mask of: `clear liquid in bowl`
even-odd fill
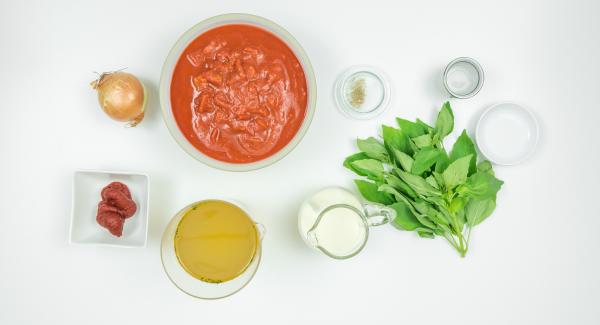
[[[212,283],[219,283],[231,280],[242,274],[248,267],[257,253],[259,242],[259,236],[253,221],[242,209],[229,202],[217,200],[201,201],[187,211],[178,224],[174,239],[175,253],[179,262],[186,272],[200,280]]]

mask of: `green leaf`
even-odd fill
[[[414,191],[420,195],[427,196],[441,196],[441,192],[437,189],[432,186],[428,183],[422,177],[405,172],[396,168],[394,170],[402,180],[408,184]]]
[[[491,175],[494,176],[495,174],[493,170],[492,164],[487,160],[484,160],[477,165],[477,170]]]
[[[434,129],[434,128],[429,125],[421,120],[417,118],[416,121],[416,123],[420,125],[425,129],[427,133],[432,133]]]
[[[414,206],[415,202],[408,198],[404,195],[388,184],[384,184],[378,187],[379,192],[384,192],[390,194],[399,202],[403,202],[410,210],[413,214],[419,221],[422,224],[426,227],[433,229],[437,228],[437,225],[430,220],[427,216],[423,215],[416,210]]]
[[[415,215],[415,216],[421,224],[430,229],[434,230],[438,228],[439,228],[428,216],[421,214],[417,212]]]
[[[383,165],[380,160],[370,159],[363,159],[361,160],[357,160],[350,163],[351,166],[362,173],[366,174],[367,177],[373,180],[379,181],[383,181],[384,169]]]
[[[400,167],[401,167],[406,171],[411,171],[414,161],[412,157],[408,155],[403,152],[396,149],[393,149],[394,156]]]
[[[411,151],[410,154],[412,155],[420,150],[420,148],[416,146],[416,144],[410,139],[408,139],[408,141],[409,147]]]
[[[439,227],[435,229],[433,229],[433,231],[434,233],[439,236],[443,236],[446,232],[449,232],[448,229],[444,229],[443,227]]]
[[[426,171],[430,169],[430,167],[434,165],[438,159],[442,154],[441,150],[429,147],[430,148],[425,148],[420,151],[416,153],[414,160],[414,165],[413,163],[411,172],[414,174],[419,175]]]
[[[392,174],[388,174],[385,176],[386,180],[387,184],[388,184],[397,189],[401,192],[407,195],[412,198],[416,198],[417,197],[417,193],[407,184],[399,178]]]
[[[438,115],[436,122],[435,129],[435,133],[439,136],[439,140],[442,141],[446,136],[452,132],[454,125],[454,118],[452,110],[449,102],[445,102],[442,107]]]
[[[435,207],[423,200],[418,199],[413,202],[414,208],[421,214],[425,215],[431,219],[434,222],[439,225],[445,225],[445,226],[449,225],[450,221],[446,216],[435,209]]]
[[[411,139],[415,145],[419,148],[422,148],[432,146],[432,138],[430,134],[423,134],[423,135],[416,137],[415,137]]]
[[[449,157],[451,162],[453,162],[460,158],[470,155],[473,157],[469,165],[469,171],[468,175],[474,174],[477,170],[476,163],[477,157],[477,153],[474,145],[471,139],[464,129],[463,131],[454,144]]]
[[[421,124],[413,122],[400,118],[396,118],[397,123],[402,131],[409,137],[412,138],[420,136],[427,133],[427,129]]]
[[[351,163],[358,160],[362,160],[370,158],[365,154],[366,153],[360,152],[355,154],[354,154],[346,158],[343,164],[343,166],[357,174],[361,176],[367,176],[367,174],[353,167]]]
[[[418,235],[423,238],[427,238],[432,239],[435,237],[434,232],[433,230],[426,228],[420,228],[416,229]]]
[[[449,206],[449,210],[452,214],[456,214],[458,211],[462,210],[467,202],[466,201],[464,198],[456,197],[451,201]]]
[[[468,193],[472,197],[479,200],[490,198],[494,198],[500,189],[504,182],[492,175],[484,172],[477,172],[468,178],[466,182],[462,188],[461,186],[459,193],[464,194]]]
[[[489,199],[480,200],[472,199],[466,204],[465,209],[465,213],[467,222],[470,227],[473,227],[479,224],[484,220],[491,215],[495,208],[496,204],[494,199],[488,198]]]
[[[382,134],[384,141],[385,146],[389,149],[396,149],[407,154],[412,155],[413,151],[409,143],[411,141],[408,137],[403,131],[389,126],[383,125],[382,128]]]
[[[450,164],[442,174],[446,188],[450,190],[459,185],[464,183],[467,179],[469,169],[469,165],[473,155],[469,155],[458,159]]]
[[[417,219],[406,204],[402,202],[397,202],[388,206],[396,211],[396,218],[392,222],[393,225],[398,227],[402,229],[410,231],[423,226]]]
[[[443,178],[443,176],[439,173],[435,171],[433,171],[431,177],[432,175],[435,179],[438,185],[438,189],[439,187],[440,189],[445,186]]]
[[[437,173],[441,173],[447,168],[450,163],[450,160],[447,154],[444,150],[441,150],[441,154],[438,158],[437,162],[436,163],[435,170]]]
[[[357,145],[359,149],[371,158],[386,162],[389,161],[388,154],[383,144],[373,137],[370,137],[366,139],[357,139]]]
[[[434,187],[434,188],[439,189],[440,187],[435,178],[433,175],[431,175],[426,178],[425,177],[425,181]]]
[[[379,185],[374,183],[362,180],[355,180],[355,183],[359,191],[364,198],[369,201],[382,204],[387,205],[394,203],[394,201],[389,194],[378,191]]]
[[[467,222],[466,218],[466,214],[464,208],[463,209],[458,211],[456,214],[457,217],[460,223],[460,228],[462,229]]]

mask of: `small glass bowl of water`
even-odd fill
[[[463,99],[472,97],[478,93],[482,87],[484,82],[484,73],[480,64],[474,59],[466,57],[462,57],[455,59],[448,64],[444,72],[443,79],[445,88],[453,97]]]

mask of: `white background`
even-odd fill
[[[0,15],[0,324],[40,324],[45,322],[67,324],[174,324],[261,323],[272,324],[343,323],[362,324],[600,324],[600,215],[598,194],[600,155],[598,140],[600,71],[600,1],[405,1],[401,2],[351,1],[162,1],[158,3],[113,1],[1,1]],[[347,261],[333,261],[305,247],[296,230],[296,209],[310,193],[329,185],[352,187],[353,175],[341,167],[342,159],[356,150],[352,139],[376,134],[380,123],[393,124],[395,116],[433,120],[435,111],[446,98],[439,79],[447,62],[458,56],[472,56],[482,63],[487,77],[481,93],[470,100],[452,100],[457,124],[451,144],[463,127],[472,132],[482,110],[496,102],[513,100],[533,109],[544,131],[537,153],[527,162],[515,167],[496,167],[497,175],[507,183],[499,194],[497,212],[474,231],[469,255],[462,260],[443,239],[426,240],[388,226],[374,229],[363,253]],[[178,36],[201,19],[228,12],[250,12],[274,20],[293,34],[307,51],[316,72],[319,94],[315,118],[304,140],[287,158],[265,169],[247,173],[225,173],[205,166],[185,154],[170,136],[162,120],[156,90],[163,61]],[[159,256],[159,239],[169,219],[183,206],[201,198],[228,196],[245,203],[267,228],[262,265],[250,285],[233,297],[217,301],[194,300],[173,286],[163,272]],[[146,249],[131,249],[67,245],[73,171],[79,168],[146,172],[151,178],[149,242]],[[372,121],[346,120],[334,107],[330,90],[337,75],[350,64],[375,64],[391,75],[394,97],[390,111]],[[148,115],[138,128],[127,129],[107,118],[97,105],[95,94],[88,85],[96,76],[91,72],[124,68],[142,78],[150,90]]]

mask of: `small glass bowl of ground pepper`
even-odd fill
[[[390,99],[390,86],[384,73],[378,69],[370,66],[353,66],[342,73],[338,78],[334,87],[334,96],[336,104],[341,111],[346,115],[358,119],[370,119],[382,113],[388,106]]]

